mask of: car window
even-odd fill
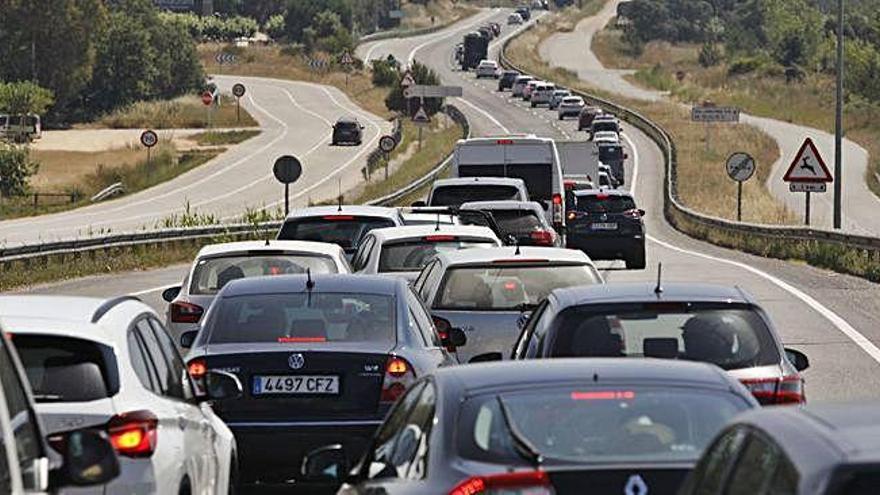
[[[416,325],[422,334],[426,346],[431,347],[439,347],[441,343],[430,317],[418,297],[410,289],[407,293],[407,301],[411,311],[411,315],[415,320]]]
[[[777,467],[769,487],[767,491],[768,495],[796,495],[798,490],[799,475],[795,467],[785,455],[781,453]],[[865,486],[870,486],[872,491],[859,490],[854,487],[844,492],[849,495],[866,495],[869,493],[875,493],[878,486],[880,486],[880,476],[875,472],[870,484]]]
[[[837,477],[841,479],[839,484],[840,488],[834,491],[828,492],[837,495],[875,495],[880,484],[880,469],[875,465],[867,465],[858,467],[849,466],[845,466],[840,469]]]
[[[315,254],[269,253],[250,255],[237,255],[217,257],[209,257],[198,260],[193,271],[192,282],[189,289],[190,294],[199,295],[212,295],[217,293],[224,285],[233,280],[250,277],[291,274],[304,274],[308,269],[313,274],[330,274],[337,273],[337,268],[332,258],[328,256]]]
[[[434,262],[430,262],[423,268],[418,276],[411,286],[421,298],[420,292],[427,277],[434,268],[436,267],[437,263],[435,260]]]
[[[717,495],[721,493],[726,479],[746,436],[742,428],[735,428],[729,430],[719,438],[710,446],[690,477],[686,486],[682,491],[682,495]]]
[[[175,378],[174,390],[180,390],[180,398],[192,397],[192,390],[188,372],[179,353],[167,331],[160,322],[150,317],[149,321],[152,326],[162,351],[170,370],[171,376]]]
[[[116,377],[117,366],[111,348],[93,341],[75,338],[46,335],[20,334],[15,336],[15,345],[33,392],[35,402],[84,402],[102,399],[115,395],[118,391],[118,383]]]
[[[490,201],[513,200],[519,199],[519,190],[516,186],[496,185],[481,185],[477,187],[473,184],[468,184],[464,185],[454,185],[440,186],[433,191],[430,198],[430,206],[459,206],[463,203],[477,201]]]
[[[158,378],[156,377],[155,370],[147,360],[142,342],[136,330],[132,329],[128,334],[127,339],[131,364],[140,382],[143,387],[158,394],[162,393],[161,389],[158,384]]]
[[[762,435],[753,431],[747,438],[745,447],[736,462],[727,484],[726,495],[758,495],[769,494],[768,489],[779,459],[778,449],[767,439]]]
[[[10,467],[9,464],[9,457],[10,453],[6,446],[12,444],[12,440],[4,437],[4,430],[0,428],[0,493],[7,494],[12,492]],[[0,393],[0,401],[6,401],[2,393]],[[0,120],[0,126],[2,126],[2,120]]]
[[[19,375],[16,362],[8,347],[0,337],[0,381],[2,385],[12,429],[18,459],[23,479],[26,483],[30,482],[35,483],[39,481],[39,477],[34,472],[35,466],[33,462],[43,456],[42,440],[40,436],[38,424],[33,410],[30,406],[25,386]],[[29,490],[42,490],[41,486],[24,486]]]
[[[368,259],[369,252],[375,242],[375,238],[373,236],[367,235],[360,244],[351,262],[352,271],[359,271],[364,268],[369,258]]]
[[[406,420],[412,407],[418,399],[426,382],[421,382],[410,388],[397,402],[376,433],[369,457],[370,464],[375,463],[393,466],[393,456],[396,443],[407,424]],[[363,466],[367,471],[362,473],[369,478],[386,477],[390,474],[385,470],[379,471],[374,469],[369,465]]]
[[[418,292],[423,302],[428,303],[428,299],[431,295],[431,293],[437,282],[442,275],[443,270],[442,270],[440,261],[436,261],[432,264],[431,268]]]
[[[524,234],[545,229],[544,223],[542,220],[543,215],[540,216],[535,212],[531,210],[490,210],[503,235],[510,234]]]
[[[524,357],[525,352],[532,339],[535,329],[547,310],[549,306],[549,300],[545,299],[534,311],[523,328],[513,352],[513,358],[520,358]]]
[[[395,227],[395,222],[388,218],[336,214],[317,217],[311,217],[287,220],[278,235],[278,240],[305,240],[321,242],[335,243],[350,252],[356,249],[365,235],[371,230],[376,228]]]
[[[496,241],[489,239],[460,239],[454,236],[442,235],[432,235],[419,239],[387,242],[381,245],[378,269],[379,273],[394,272],[408,272],[419,271],[438,254],[476,247],[496,247]]]
[[[137,329],[147,352],[146,357],[155,369],[161,394],[168,397],[183,399],[184,395],[182,384],[180,378],[176,375],[176,371],[170,367],[166,359],[163,351],[150,325],[145,318],[137,322]]]
[[[580,195],[576,196],[576,208],[580,211],[590,213],[621,213],[631,210],[636,209],[636,204],[632,197],[627,196],[609,195]]]

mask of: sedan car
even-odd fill
[[[237,449],[232,433],[205,402],[217,395],[197,397],[183,362],[170,337],[151,308],[133,297],[125,296],[109,300],[55,296],[0,296],[0,310],[5,328],[14,329],[13,337],[36,401],[36,410],[52,445],[63,449],[63,438],[70,429],[92,428],[106,432],[119,457],[120,476],[106,487],[92,493],[182,493],[205,494],[227,493],[237,478]],[[231,383],[230,390],[238,385],[233,377],[219,378]]]
[[[497,62],[493,60],[482,60],[479,64],[475,70],[476,79],[477,78],[487,77],[492,78],[500,78],[500,71],[499,66]]]
[[[174,342],[178,341],[183,332],[197,329],[199,321],[219,290],[227,283],[234,279],[257,276],[304,273],[309,269],[313,274],[326,273],[350,273],[350,268],[342,248],[335,244],[306,241],[277,241],[247,241],[212,244],[203,247],[196,256],[181,285],[170,287],[162,292],[163,299],[169,303],[166,313],[166,324]]]
[[[196,381],[213,369],[234,374],[246,387],[241,398],[214,401],[214,409],[233,431],[238,443],[242,482],[283,483],[297,479],[302,455],[315,447],[329,443],[342,443],[354,459],[359,456],[393,402],[418,378],[440,366],[455,364],[454,347],[464,345],[464,333],[453,329],[440,337],[422,303],[403,280],[392,277],[308,274],[242,279],[231,282],[219,292],[199,331],[183,334],[181,346],[192,347],[187,357],[189,371]]]
[[[555,89],[552,94],[548,103],[549,109],[553,110],[557,109],[562,100],[566,97],[571,96],[571,91],[564,89]]]
[[[518,322],[555,288],[600,283],[604,281],[592,262],[583,252],[557,248],[509,247],[466,250],[440,254],[423,269],[413,287],[429,307],[432,315],[445,325],[462,329],[468,338],[468,346],[459,352],[459,358],[463,361],[479,354],[495,351],[509,354],[518,333]]]
[[[593,259],[623,259],[628,269],[642,269],[646,267],[645,248],[645,228],[643,220],[644,210],[638,209],[631,193],[624,190],[594,189],[574,191],[574,201],[567,214],[567,223],[566,246],[572,249],[581,249]],[[611,181],[606,172],[606,180]],[[602,178],[600,171],[600,186]]]
[[[579,115],[578,126],[579,131],[587,130],[591,129],[592,122],[599,116],[604,114],[603,109],[593,106],[587,106],[582,109]]]
[[[800,408],[765,408],[741,414],[725,428],[705,451],[702,458],[686,481],[679,495],[695,495],[709,493],[763,493],[785,495],[865,495],[876,493],[880,483],[880,431],[876,419],[880,413],[877,403],[809,406]]]
[[[523,23],[523,19],[522,16],[518,13],[514,12],[509,15],[507,19],[507,24],[510,25],[519,25]]]
[[[424,225],[376,229],[367,234],[353,260],[353,270],[360,274],[382,274],[398,276],[410,281],[416,278],[425,264],[439,253],[463,249],[500,246],[501,242],[490,228],[470,225],[450,226]]]
[[[584,100],[578,96],[569,96],[563,98],[557,108],[558,119],[562,120],[568,117],[575,116],[575,117],[579,116],[581,111],[585,105]]]
[[[531,95],[530,102],[531,107],[535,107],[542,104],[549,104],[551,98],[556,87],[553,83],[544,83],[536,86]]]
[[[309,455],[303,466],[307,476],[344,483],[339,494],[557,494],[673,494],[712,438],[732,416],[758,406],[747,390],[716,367],[700,363],[606,360],[554,360],[535,367],[521,363],[487,363],[441,369],[417,382],[392,409],[355,468],[349,471],[344,448],[330,445]]]
[[[339,244],[349,257],[353,255],[365,234],[375,228],[400,226],[405,223],[398,209],[393,208],[372,206],[338,205],[340,206],[322,206],[310,207],[293,210],[286,218],[277,236],[277,240],[301,240]]]
[[[498,85],[498,91],[503,91],[507,89],[511,89],[516,79],[521,74],[515,70],[504,70],[501,74]]]
[[[531,76],[525,75],[521,75],[516,77],[511,87],[511,92],[513,97],[521,97],[524,89],[527,84],[531,81],[535,80],[535,78]]]
[[[751,295],[739,288],[705,284],[672,283],[668,284],[624,283],[554,290],[536,310],[525,326],[513,351],[514,359],[569,357],[645,357],[708,362],[720,367],[742,382],[762,404],[788,404],[805,402],[804,382],[800,372],[810,366],[806,356],[798,351],[784,348],[768,316]]]
[[[540,204],[533,201],[478,201],[461,204],[461,211],[479,210],[491,214],[497,226],[499,235],[504,240],[506,244],[528,246],[562,247],[562,240],[549,223]]]
[[[358,122],[356,118],[350,117],[342,117],[332,127],[333,130],[331,144],[334,145],[345,143],[356,145],[362,144],[364,126]]]

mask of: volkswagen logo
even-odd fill
[[[305,363],[303,355],[300,353],[294,353],[289,356],[288,360],[288,364],[291,369],[297,370],[303,368]]]

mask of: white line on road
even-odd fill
[[[472,21],[459,29],[455,29],[448,33],[442,33],[439,35],[431,37],[426,41],[414,47],[409,53],[407,57],[407,64],[411,66],[417,52],[426,46],[453,36],[470,27],[479,23],[495,14],[495,10],[491,9],[481,15],[476,16]]]
[[[471,103],[463,98],[458,98],[458,100],[471,108],[476,111],[480,113],[498,127],[503,130],[504,133],[509,134],[510,130],[494,117],[483,109],[476,106]]]

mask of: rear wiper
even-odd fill
[[[503,418],[514,444],[515,449],[519,455],[530,462],[536,467],[540,467],[543,463],[544,457],[518,429],[510,417],[510,413],[506,405],[500,396],[496,396]]]

